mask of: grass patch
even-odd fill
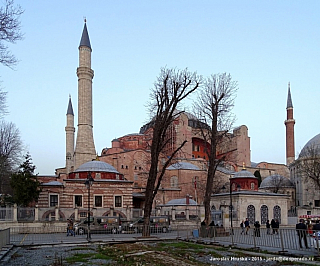
[[[95,255],[94,254],[84,253],[77,253],[72,256],[65,259],[68,263],[83,262],[87,262],[89,258],[90,258]]]

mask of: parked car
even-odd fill
[[[166,233],[170,231],[171,230],[169,217],[165,216],[151,216],[150,219],[150,224],[149,228],[151,232],[156,233]],[[123,226],[123,230],[127,232],[133,232],[138,233],[142,232],[143,227],[144,219],[142,216],[134,221],[128,223]]]
[[[119,217],[101,216],[99,217],[90,217],[90,233],[111,233],[115,234],[121,232],[121,221]],[[85,234],[87,233],[88,227],[88,218],[87,218],[75,224],[74,227],[75,233],[80,235]]]

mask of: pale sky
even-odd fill
[[[131,133],[136,133],[148,119],[146,104],[149,99],[149,93],[162,67],[188,69],[206,77],[215,73],[227,72],[239,83],[234,112],[237,118],[234,126],[247,125],[251,141],[251,162],[262,162],[285,163],[285,125],[288,82],[290,82],[294,110],[296,155],[301,150],[308,140],[320,132],[319,100],[320,44],[320,1],[240,1],[188,0],[118,1],[92,1],[58,0],[54,1],[32,0],[15,0],[25,11],[21,18],[25,39],[9,47],[20,61],[15,70],[0,66],[2,85],[8,93],[7,101],[9,114],[4,119],[14,122],[21,132],[21,136],[37,168],[36,172],[42,175],[53,175],[56,168],[65,167],[65,132],[68,98],[71,93],[75,117],[75,126],[77,122],[77,86],[78,48],[86,16],[88,30],[92,48],[92,68],[95,74],[93,81],[93,127],[96,151],[99,155],[104,147],[110,147],[112,139]]]

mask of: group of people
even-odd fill
[[[72,235],[70,236],[75,236],[74,228],[74,224],[72,219],[67,219],[67,236]]]
[[[267,230],[267,234],[275,234],[279,234],[278,229],[279,231],[279,223],[278,219],[272,219],[270,224],[269,220],[267,220],[266,225]],[[271,230],[272,228],[272,233],[271,232],[270,228]]]
[[[266,225],[267,230],[267,234],[273,234],[278,234],[279,225],[279,221],[276,219],[272,219],[270,224],[269,220],[267,220]],[[242,234],[248,234],[248,232],[250,228],[250,224],[248,218],[246,218],[245,222],[243,219],[242,222],[240,223],[241,233]],[[260,228],[261,226],[258,220],[254,224],[254,232],[255,236],[260,237]],[[272,229],[272,233],[271,233],[271,229]]]
[[[309,231],[309,225],[308,227],[303,218],[298,221],[300,222],[296,224],[296,230],[298,235],[299,245],[301,249],[302,247],[302,238],[305,246],[305,248],[309,249],[308,248],[307,234]],[[311,225],[312,226],[312,228],[311,232],[316,231],[320,231],[320,223],[318,219],[316,222],[313,226],[311,224],[311,223],[309,224],[311,229]],[[318,235],[318,233],[315,234]]]
[[[248,232],[250,228],[250,224],[248,219],[247,217],[245,221],[242,220],[241,225],[240,223],[241,230],[241,234],[248,234]]]

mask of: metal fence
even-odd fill
[[[4,246],[8,244],[10,244],[10,229],[3,229],[5,230],[0,230],[0,249]]]
[[[0,207],[0,221],[9,221],[13,220],[13,207]]]
[[[257,231],[251,228],[247,232],[243,232],[241,228],[233,228],[233,235],[230,230],[226,230],[222,227],[201,226],[199,229],[195,226],[182,225],[175,228],[171,228],[164,231],[162,227],[157,228],[152,226],[147,228],[150,233],[150,239],[181,239],[199,241],[199,240],[212,243],[219,243],[222,245],[235,245],[250,248],[263,248],[277,252],[285,252],[289,251],[294,252],[296,251],[304,254],[319,255],[320,239],[320,232],[314,232],[298,231],[295,229],[279,229],[276,233],[269,232],[264,227]],[[78,233],[67,236],[67,231],[66,227],[50,225],[41,227],[24,227],[10,228],[10,243],[17,245],[35,245],[69,243],[76,244],[91,241],[113,242],[130,241],[136,241],[143,238],[142,233],[143,229],[142,225],[134,228],[119,227],[119,230],[103,230]]]
[[[227,242],[233,245],[242,245],[254,248],[271,248],[284,253],[289,250],[311,251],[319,255],[320,237],[320,231],[315,231],[297,230],[292,228],[288,229],[284,228],[274,232],[264,228],[257,229],[251,228],[247,231],[240,228],[236,228],[225,230],[219,229],[219,227],[210,227],[202,226],[199,231],[199,237],[205,239],[209,239],[214,242]]]

